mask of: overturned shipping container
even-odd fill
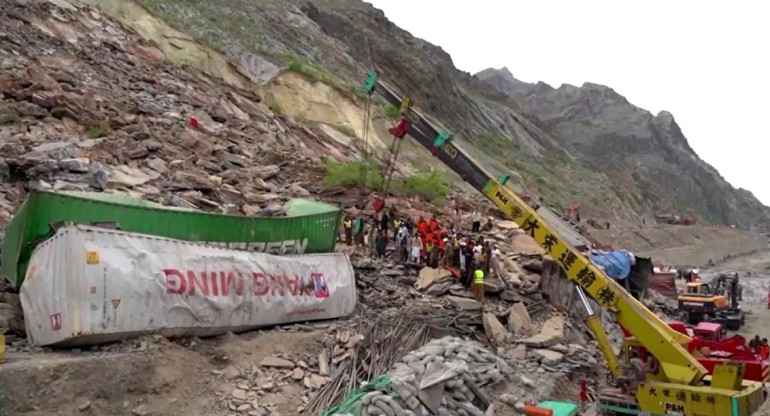
[[[250,217],[209,213],[200,211],[167,207],[151,202],[122,195],[90,192],[49,192],[33,191],[15,213],[14,217],[6,229],[0,262],[2,276],[8,280],[17,288],[21,287],[29,258],[36,244],[50,237],[56,224],[64,222],[74,222],[87,225],[110,223],[122,230],[155,235],[188,241],[203,242],[229,247],[276,254],[322,253],[334,251],[341,212],[337,207],[323,203],[299,199],[289,201],[286,206],[287,215],[283,217]]]
[[[68,224],[58,230],[53,237],[37,246],[30,260],[20,295],[30,342],[35,345],[85,345],[113,341],[146,333],[160,333],[167,336],[205,336],[251,329],[262,326],[312,320],[338,318],[352,313],[356,304],[354,271],[346,254],[324,254],[281,256],[223,248],[147,235],[73,224]]]

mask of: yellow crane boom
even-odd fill
[[[398,95],[394,90],[378,80],[379,74],[373,71],[368,76],[364,87],[367,94],[378,93],[390,104],[400,109],[403,118],[409,122],[407,133],[467,182],[482,193],[525,232],[535,240],[563,269],[568,279],[591,297],[603,308],[613,314],[619,324],[633,334],[643,347],[659,361],[658,375],[639,386],[636,396],[641,411],[657,414],[695,414],[715,416],[729,415],[742,416],[751,414],[761,404],[761,384],[744,381],[734,371],[732,377],[720,374],[718,384],[716,371],[713,384],[703,378],[708,372],[684,347],[691,339],[674,330],[648,309],[565,240],[511,189],[506,186],[507,175],[497,179],[489,174],[453,141],[449,132],[439,130],[425,117],[412,107],[412,99]],[[618,372],[617,360],[609,347],[598,319],[589,317],[589,325],[594,332],[600,332],[600,347],[614,374]],[[704,404],[701,395],[707,399]]]

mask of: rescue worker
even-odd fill
[[[387,239],[386,230],[381,230],[378,235],[376,239],[376,252],[378,258],[384,258],[386,251],[387,243]]]
[[[420,233],[415,232],[413,238],[411,248],[410,262],[418,264],[422,263],[421,262],[421,252],[423,247],[423,243],[422,239],[419,234]]]
[[[364,246],[364,221],[361,215],[359,213],[353,222],[354,241],[356,245]]]
[[[437,230],[438,228],[438,223],[435,217],[435,214],[433,214],[430,219],[428,225],[428,230],[429,232],[433,232]]]
[[[638,356],[638,352],[632,349],[631,354],[631,358],[628,364],[623,366],[623,375],[617,378],[617,385],[625,394],[635,394],[639,383],[645,381],[645,364]]]
[[[345,216],[343,223],[345,239],[345,243],[348,245],[352,245],[353,223],[350,218],[349,216]]]
[[[432,252],[433,252],[434,242],[433,234],[428,232],[423,241],[424,245],[424,249],[425,261],[427,263],[429,263],[429,258]]]
[[[387,243],[387,231],[389,227],[390,222],[390,218],[386,212],[383,212],[381,217],[380,224],[380,230],[383,231]]]
[[[761,344],[758,349],[759,351],[759,355],[762,360],[768,360],[769,357],[770,359],[770,345],[768,345],[768,340],[767,338],[763,338],[761,342]]]
[[[428,231],[428,225],[424,218],[421,215],[417,223],[417,230],[419,234],[422,239],[425,239],[426,236]]]
[[[455,268],[460,269],[460,260],[461,256],[460,249],[461,245],[460,244],[460,236],[453,236],[452,239],[453,243],[453,247],[452,266]]]
[[[439,255],[439,251],[438,244],[434,243],[432,243],[430,251],[426,254],[428,254],[428,257],[426,262],[428,266],[428,267],[437,268],[438,266]]]
[[[372,257],[376,256],[376,241],[378,236],[377,225],[373,222],[370,226],[368,236],[367,235],[370,253]]]
[[[482,269],[479,264],[474,273],[473,286],[473,293],[476,300],[480,303],[484,304],[484,285],[483,287],[484,280],[484,273]]]
[[[472,222],[472,232],[477,234],[480,230],[481,220],[481,215],[475,208],[471,216]]]
[[[758,349],[761,344],[761,341],[759,335],[755,335],[755,337],[750,340],[748,345],[751,352],[755,354],[758,354]]]
[[[469,236],[466,241],[465,256],[466,284],[466,286],[472,286],[473,272],[475,270],[474,263],[474,259],[475,245],[472,239]]]
[[[455,230],[459,230],[460,228],[460,222],[461,218],[460,209],[457,207],[455,207],[452,216],[452,225]]]
[[[468,282],[466,270],[467,247],[466,243],[467,242],[463,241],[460,243],[459,256],[459,265],[460,269],[461,277],[460,281],[463,286],[468,287],[467,280]]]
[[[449,267],[453,267],[454,250],[453,252],[454,247],[454,243],[445,238],[444,241],[445,243],[444,248],[443,265]]]

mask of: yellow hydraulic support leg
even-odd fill
[[[599,318],[593,311],[582,288],[576,285],[575,288],[587,313],[586,323],[593,334],[604,357],[607,362],[611,374],[616,378],[622,375],[621,367],[618,360],[604,331]]]

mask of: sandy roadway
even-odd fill
[[[770,312],[767,308],[767,295],[770,288],[770,250],[766,250],[754,254],[733,259],[724,263],[702,271],[701,275],[703,280],[708,282],[721,272],[730,271],[738,272],[743,286],[743,299],[741,306],[747,314],[746,325],[738,332],[748,339],[756,335],[770,339]]]

